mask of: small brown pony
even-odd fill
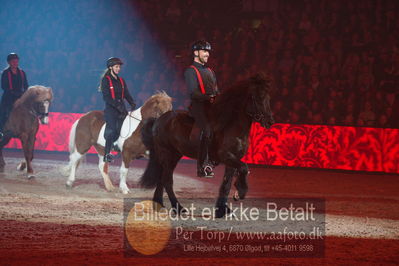
[[[104,137],[105,123],[103,111],[91,111],[83,116],[74,123],[70,132],[69,146],[70,150],[69,164],[64,168],[62,172],[69,176],[66,184],[67,188],[72,188],[75,178],[76,170],[85,153],[94,145],[99,157],[99,169],[104,180],[105,188],[109,191],[115,190],[108,174],[108,163],[103,163],[105,141]],[[129,113],[125,119],[122,126],[120,136],[116,143],[121,151],[123,161],[120,170],[120,181],[119,186],[120,190],[123,194],[127,194],[129,190],[126,183],[126,179],[130,162],[134,159],[142,157],[147,150],[142,142],[140,133],[142,126],[141,120],[145,120],[151,118],[156,118],[168,111],[172,110],[172,98],[168,96],[165,92],[159,92],[148,99],[143,106],[136,110]]]
[[[36,85],[28,88],[28,89],[14,104],[13,109],[5,125],[4,130],[5,134],[3,139],[0,143],[0,172],[4,171],[5,162],[2,153],[3,147],[13,138],[20,138],[24,152],[25,160],[18,165],[17,169],[21,171],[27,169],[28,178],[34,177],[31,162],[33,158],[33,153],[35,142],[37,132],[39,128],[39,119],[42,124],[48,124],[48,112],[51,101],[53,97],[52,89],[44,86]]]
[[[228,89],[224,89],[210,109],[210,122],[213,133],[212,143],[209,150],[210,160],[216,165],[220,163],[225,164],[225,174],[219,190],[219,196],[216,203],[216,217],[221,217],[231,212],[227,205],[227,199],[231,188],[233,176],[237,176],[235,184],[237,191],[234,199],[244,199],[248,190],[247,179],[249,166],[240,160],[246,153],[248,146],[248,138],[252,122],[259,122],[264,128],[269,128],[274,122],[270,105],[270,96],[271,78],[263,74],[258,74],[237,84]],[[159,118],[146,121],[142,131],[143,142],[150,151],[150,158],[145,172],[140,181],[141,185],[146,188],[156,188],[152,199],[163,206],[163,191],[166,189],[172,208],[179,213],[185,210],[179,203],[173,190],[173,172],[182,155],[196,159],[199,146],[197,141],[193,141],[190,137],[194,124],[193,119],[184,111],[172,111],[164,114]]]

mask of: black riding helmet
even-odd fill
[[[198,40],[200,41],[196,41],[192,46],[192,50],[193,52],[199,50],[211,51],[212,49],[210,43],[204,40]]]
[[[111,67],[115,65],[123,65],[123,63],[121,59],[119,58],[114,57],[110,57],[107,61],[107,68]]]
[[[7,57],[7,62],[9,62],[14,59],[19,59],[19,56],[15,53],[10,53]]]

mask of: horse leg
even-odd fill
[[[172,208],[176,214],[180,214],[180,213],[184,212],[184,208],[177,199],[173,189],[173,172],[168,171],[162,176],[165,182],[163,182],[166,193],[167,192],[171,205]]]
[[[27,168],[27,164],[26,159],[24,162],[24,160],[20,162],[17,166],[17,170],[19,171],[23,171]],[[24,149],[24,153],[25,155],[25,151]],[[22,143],[22,140],[21,141]]]
[[[34,177],[33,170],[31,164],[31,162],[33,158],[33,150],[35,141],[35,137],[34,135],[30,136],[28,136],[25,134],[24,133],[21,137],[21,140],[24,153],[27,170],[27,175],[29,179]]]
[[[119,171],[119,190],[124,194],[126,194],[130,192],[130,191],[126,183],[127,174],[129,170],[129,165],[133,158],[134,154],[127,149],[123,149],[122,154],[122,163],[121,167]]]
[[[98,155],[99,159],[99,163],[98,166],[104,180],[104,184],[107,191],[113,191],[115,188],[112,183],[109,176],[108,172],[108,168],[109,164],[104,162],[103,159],[104,156],[99,154]]]
[[[94,146],[98,154],[99,160],[99,162],[98,167],[103,178],[105,187],[107,191],[113,191],[115,188],[112,183],[109,176],[108,171],[109,164],[104,162],[103,159],[105,154],[104,151],[104,147],[101,146],[97,144],[94,144]]]
[[[247,164],[244,163],[243,162],[241,166],[238,170],[238,175],[235,183],[234,184],[237,190],[233,198],[234,198],[234,200],[244,199],[248,191],[248,187],[247,178],[249,174],[249,169]]]
[[[125,156],[124,158],[120,168],[120,180],[119,187],[120,191],[124,194],[128,194],[130,191],[126,183],[126,179],[127,177],[130,160],[130,158],[125,160]]]
[[[69,163],[68,167],[70,170],[69,176],[66,183],[66,187],[69,189],[72,188],[74,182],[76,177],[76,170],[79,165],[81,158],[82,160],[83,154],[80,154],[76,149],[71,155],[70,153],[69,160],[70,160]]]
[[[0,172],[4,172],[5,163],[3,155],[3,147],[8,144],[8,143],[11,139],[11,137],[4,136],[3,140],[0,141]]]
[[[163,207],[164,207],[163,200],[163,196],[164,188],[161,181],[157,184],[157,186],[154,193],[153,200],[153,201],[158,203]]]
[[[175,167],[176,169],[177,164],[181,157],[181,155],[177,155],[163,154],[164,160],[162,167],[163,167],[163,171],[161,179],[164,188],[168,195],[171,205],[172,208],[174,209],[175,213],[179,214],[184,211],[184,207],[178,201],[173,189],[173,174]]]
[[[215,217],[218,218],[224,217],[225,215],[230,213],[231,211],[229,207],[227,205],[227,199],[231,188],[233,177],[236,171],[236,169],[229,167],[226,166],[222,184],[221,185],[219,189],[219,195],[217,200],[216,205]]]
[[[247,177],[249,173],[249,170],[247,164],[243,163],[240,159],[236,158],[236,156],[231,153],[229,153],[227,159],[224,161],[225,165],[236,169],[238,173],[237,179],[234,185],[236,185],[235,186],[237,190],[234,196],[234,200],[243,199],[244,199],[248,190]]]

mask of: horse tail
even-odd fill
[[[75,121],[71,128],[69,138],[69,150],[71,156],[75,151],[76,147],[75,142],[77,125],[79,121],[78,119],[77,121]],[[67,176],[70,174],[72,166],[72,162],[70,158],[68,165],[64,166],[59,169],[62,175]]]
[[[75,121],[71,128],[69,138],[69,151],[71,155],[75,150],[76,146],[75,143],[76,131],[77,125],[79,121],[79,119]]]
[[[146,169],[139,182],[140,186],[148,189],[156,187],[158,183],[161,178],[162,172],[162,165],[160,164],[155,151],[155,147],[153,139],[153,135],[152,131],[154,123],[156,119],[154,118],[150,118],[144,122],[144,125],[141,131],[142,141],[149,151],[149,161],[147,165]]]

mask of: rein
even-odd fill
[[[128,116],[135,119],[140,122],[143,120],[141,119],[139,119],[135,117],[128,113]]]
[[[121,133],[119,136],[122,138],[128,138],[129,136],[129,134],[131,130],[131,121],[129,118],[129,128],[128,132],[126,136],[122,136]],[[140,122],[143,120],[137,118],[132,115],[133,111],[130,113],[129,112],[127,116],[132,118]],[[122,124],[123,126],[123,123]]]

